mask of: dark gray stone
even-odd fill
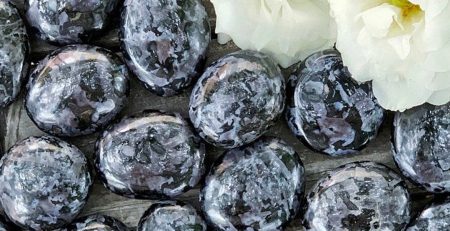
[[[146,86],[152,92],[161,96],[173,96],[189,85],[203,70],[205,55],[210,39],[210,28],[207,14],[200,0],[186,0],[182,1],[176,0],[126,0],[124,6],[120,36],[124,53],[129,67]]]
[[[250,51],[239,51],[225,56],[214,63],[209,67],[196,84],[191,95],[189,112],[191,120],[201,137],[215,146],[227,148],[235,148],[253,142],[267,131],[283,111],[285,96],[285,82],[278,66],[269,56],[258,52]]]
[[[69,225],[60,231],[130,231],[122,222],[115,218],[103,215],[97,214],[98,215],[93,215],[79,218]]]
[[[341,55],[335,50],[326,50],[316,53],[307,58],[290,77],[288,84],[288,101],[287,118],[289,126],[294,133],[298,137],[313,149],[334,156],[354,153],[365,146],[369,141],[375,137],[384,118],[384,111],[378,104],[373,94],[370,84],[359,84],[352,79],[351,75],[343,65]]]
[[[432,231],[436,230],[437,231],[445,231],[450,230],[450,199],[446,199],[445,201],[437,202],[433,203],[423,210],[407,229],[407,231]]]

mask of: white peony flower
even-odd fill
[[[374,93],[381,105],[387,109],[402,111],[427,102],[436,105],[441,105],[450,101],[450,1],[448,0],[329,0],[332,14],[336,21],[338,30],[336,47],[341,52],[345,64],[349,69],[355,79],[362,82],[372,80]]]
[[[272,55],[283,67],[287,67],[305,58],[309,55],[319,50],[332,47],[335,41],[335,25],[329,14],[329,6],[327,0],[211,0],[214,6],[217,17],[216,33],[219,33],[219,43],[225,43],[232,39],[237,46],[243,49],[248,49],[260,51]]]

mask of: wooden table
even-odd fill
[[[370,143],[360,154],[335,158],[330,157],[314,152],[306,147],[292,135],[284,119],[280,119],[269,131],[269,135],[280,137],[295,147],[306,168],[307,190],[327,171],[347,163],[357,161],[373,161],[381,163],[393,168],[398,172],[392,157],[391,148],[392,113],[388,113],[387,117],[377,138]],[[96,179],[88,202],[81,215],[87,215],[99,213],[116,217],[131,227],[135,227],[142,214],[153,201],[128,199],[111,193]],[[25,90],[23,88],[21,96],[17,101],[7,108],[0,111],[0,140],[2,150],[6,150],[16,142],[32,135],[43,135],[44,133],[37,128],[28,117],[23,105],[23,98]],[[132,114],[145,109],[155,109],[178,112],[187,117],[190,89],[186,90],[183,94],[168,98],[159,97],[148,92],[136,79],[132,77],[130,103],[125,108],[120,116]],[[239,49],[231,43],[224,45],[217,44],[215,34],[207,55],[207,62],[211,63],[226,54]],[[30,36],[32,49],[31,60],[34,64],[51,51],[58,48]],[[79,147],[92,161],[94,152],[94,146],[98,133],[84,137],[68,139],[67,141],[72,143]],[[99,45],[120,53],[117,28],[112,28],[104,36],[92,42],[92,44]],[[414,211],[419,211],[433,196],[408,183],[412,197]],[[196,188],[191,190],[175,199],[187,202],[199,208],[198,196],[201,184]],[[207,167],[224,151],[208,145],[207,152]],[[209,14],[213,30],[215,25],[215,15],[211,3],[207,0],[203,0]],[[289,224],[288,230],[303,230],[299,217]],[[23,11],[23,1],[13,0],[19,8]],[[287,78],[290,70],[283,70]],[[118,21],[120,16],[113,19]]]

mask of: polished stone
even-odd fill
[[[424,209],[410,225],[407,229],[407,231],[430,231],[434,230],[438,231],[450,230],[450,199],[447,199],[443,201],[438,201],[433,203]]]
[[[130,231],[122,222],[115,218],[103,215],[98,214],[96,215],[92,215],[76,219],[73,223],[67,226],[60,231]]]

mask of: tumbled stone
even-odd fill
[[[186,0],[182,1],[174,0],[129,0],[125,2],[122,16],[121,37],[122,46],[128,66],[150,91],[161,96],[173,96],[191,84],[191,82],[199,76],[203,70],[205,55],[210,39],[210,28],[207,14],[200,0]]]
[[[129,89],[127,68],[115,54],[103,48],[85,45],[71,45],[57,50],[41,61],[35,70],[31,73],[28,88],[25,105],[30,117],[40,129],[53,135],[70,137],[91,134],[108,124],[121,110],[125,105]]]
[[[284,110],[285,90],[285,82],[280,70],[276,63],[268,55],[253,51],[238,51],[221,58],[209,67],[196,84],[191,95],[189,112],[191,120],[201,137],[215,146],[227,148],[235,148],[252,142],[264,134]]]
[[[450,230],[450,199],[445,199],[447,200],[433,203],[423,210],[413,222],[409,226],[406,231],[427,231],[436,230],[436,231],[440,230],[444,231],[445,230]]]
[[[129,230],[122,222],[117,219],[113,217],[98,214],[84,217],[77,219],[71,224],[61,230],[63,231],[127,231]]]
[[[434,106],[427,104],[397,114],[394,121],[395,130],[394,131],[393,151],[395,160],[402,173],[416,183],[422,186],[428,191],[437,193],[450,192],[450,104],[439,106]]]
[[[215,164],[206,180],[205,185],[202,190],[200,198],[205,215],[210,224],[218,230],[244,230],[248,231],[259,230],[278,230],[294,217],[299,210],[304,191],[305,182],[303,165],[294,149],[280,139],[265,137],[244,148],[233,149],[226,152]]]
[[[65,44],[84,43],[89,41],[89,39],[104,30],[110,20],[110,16],[114,11],[120,1],[116,0],[26,0],[26,16],[29,23],[38,34],[38,36],[42,39],[61,44]]]
[[[140,220],[137,230],[140,231],[206,231],[207,227],[205,223],[202,218],[198,215],[197,211],[191,206],[180,202],[170,201],[163,201],[152,204],[150,208],[145,212],[143,216]]]
[[[17,98],[22,85],[23,77],[27,70],[28,65],[26,61],[29,51],[29,47],[27,33],[24,23],[16,7],[7,1],[0,1],[0,79],[0,108],[5,107]]]
[[[295,135],[315,150],[333,156],[356,153],[375,137],[384,118],[384,111],[378,104],[372,92],[371,84],[360,84],[353,80],[348,70],[344,67],[340,54],[335,50],[326,50],[316,53],[307,58],[290,77],[288,83],[288,107],[286,115],[289,126]]]
[[[112,191],[121,195],[134,198],[157,198],[163,196],[173,197],[181,194],[196,185],[204,174],[204,164],[205,152],[204,147],[199,138],[194,135],[193,130],[185,120],[178,114],[172,114],[155,111],[146,111],[124,119],[103,132],[97,144],[97,150],[96,165],[105,186]]]
[[[43,136],[45,137],[31,137],[17,143],[7,152],[0,162],[0,202],[10,220],[25,229],[38,230],[50,230],[58,228],[71,222],[81,210],[86,202],[92,181],[88,166],[88,161],[82,152],[74,146],[57,138]]]
[[[358,230],[404,230],[410,219],[410,207],[409,194],[404,181],[395,172],[383,165],[370,162],[358,162],[345,165],[329,172],[325,177],[321,178],[311,190],[307,198],[307,208],[304,219],[307,230],[347,230],[351,231]]]

